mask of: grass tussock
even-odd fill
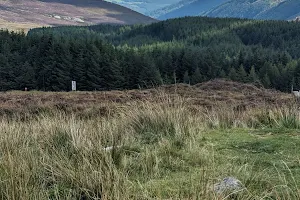
[[[189,99],[162,94],[152,100],[140,100],[119,104],[113,103],[107,104],[103,112],[103,105],[86,106],[82,109],[60,105],[34,111],[30,110],[1,115],[0,128],[0,199],[233,199],[299,199],[300,169],[299,158],[300,142],[298,130],[300,123],[300,116],[297,107],[285,106],[269,108],[265,107],[256,107],[238,110],[233,106],[224,106],[206,107],[191,105]],[[245,188],[234,194],[216,194],[213,190],[213,185],[228,176],[237,177]]]

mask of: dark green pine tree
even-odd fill
[[[165,52],[159,52],[162,54],[162,58],[158,60],[159,63],[159,61],[163,62],[159,65],[162,65],[161,69],[160,69],[162,74],[164,75],[163,79],[163,83],[166,84],[174,84],[174,79],[173,74],[175,70],[176,72],[176,67],[177,63],[173,60],[173,55],[174,57],[176,53],[174,52],[170,52],[170,50],[169,50]],[[141,54],[139,54],[140,56],[145,57],[145,55]],[[154,59],[156,59],[155,57]]]
[[[10,78],[9,63],[7,57],[1,53],[0,54],[0,91],[5,91],[10,89],[10,83],[9,76]]]
[[[51,36],[46,36],[48,35],[44,36],[43,37],[41,43],[41,44],[38,51],[39,53],[35,66],[37,66],[36,71],[36,79],[38,87],[39,90],[48,91],[55,89],[51,87],[52,75],[51,73],[54,68],[56,64],[56,53],[54,47],[54,38]]]
[[[18,86],[18,89],[23,90],[26,88],[29,90],[32,90],[36,88],[35,72],[33,67],[34,66],[30,65],[27,61],[21,66],[19,76],[16,77],[16,81]]]
[[[195,70],[194,74],[192,75],[191,82],[193,84],[201,83],[203,81],[203,77],[201,73],[199,68],[197,67]]]
[[[124,78],[123,84],[125,89],[135,88],[137,84],[138,72],[139,71],[135,69],[137,65],[135,63],[135,58],[136,56],[134,51],[130,48],[131,49],[125,49],[122,53],[123,56],[120,62],[120,67],[122,71]]]
[[[188,72],[187,70],[184,74],[183,81],[184,83],[189,84],[190,84],[190,77]]]
[[[267,73],[266,73],[263,78],[262,80],[262,84],[263,84],[265,88],[269,88],[271,86],[271,82],[269,77]]]
[[[88,45],[86,55],[84,61],[85,71],[86,69],[85,76],[86,79],[85,83],[88,91],[89,90],[101,90],[103,87],[103,81],[104,83],[102,68],[103,70],[103,66],[101,66],[101,61],[103,57],[102,56],[99,50],[95,45],[91,44]]]
[[[167,85],[168,84],[173,84],[174,83],[174,79],[173,76],[169,76],[168,74],[164,74],[163,77],[163,84]]]
[[[294,74],[295,69],[292,63],[285,66],[282,66],[281,69],[280,74],[281,74],[279,78],[280,82],[280,87],[278,89],[282,91],[288,92],[290,91],[293,84]]]
[[[186,50],[183,56],[182,61],[182,65],[181,65],[183,70],[181,70],[183,75],[186,71],[191,71],[193,69],[197,68],[197,64],[196,60],[197,61],[193,55],[192,51],[190,50]]]
[[[139,83],[140,87],[151,87],[159,85],[161,85],[163,82],[161,75],[159,71],[155,66],[151,59],[145,57],[144,56],[143,61],[140,71],[139,78]]]
[[[124,84],[124,77],[122,73],[122,69],[118,60],[112,49],[107,49],[105,53],[101,56],[103,57],[102,62],[102,72],[101,76],[103,77],[103,85],[105,89],[119,89],[123,88]]]
[[[109,79],[109,81],[107,81],[108,87],[111,89],[122,89],[124,86],[124,76],[123,76],[119,61],[115,58],[113,57],[111,60],[109,67],[110,71],[110,74],[108,75]]]
[[[295,69],[294,76],[294,87],[293,85],[294,90],[300,90],[300,63],[299,61]]]
[[[284,74],[285,84],[285,90],[283,91],[289,92],[294,83],[294,79],[295,69],[297,65],[297,62],[296,61],[292,61],[287,64],[285,69],[286,69]]]
[[[249,76],[248,77],[250,82],[254,83],[255,82],[259,80],[257,74],[256,74],[254,66],[252,66],[250,70]]]
[[[228,76],[230,79],[230,80],[234,81],[238,81],[239,77],[238,79],[238,75],[235,69],[236,68],[231,67],[233,68],[230,68],[230,70]]]
[[[280,73],[277,66],[273,65],[268,69],[267,73],[270,79],[271,83],[271,87],[276,89],[278,88],[280,83],[278,83],[280,78]]]
[[[222,78],[226,78],[227,77],[225,71],[222,69],[219,74],[219,77]]]
[[[71,56],[69,52],[69,47],[65,44],[67,43],[56,43],[54,47],[55,54],[54,61],[53,63],[51,72],[49,77],[46,78],[50,80],[49,90],[54,91],[69,91],[71,88],[70,67],[71,69]]]
[[[80,90],[87,90],[86,83],[86,71],[84,65],[85,67],[85,58],[84,60],[86,50],[85,47],[85,45],[81,42],[75,43],[74,41],[70,43],[70,53],[72,57],[71,60],[70,77],[71,81],[76,81],[77,83],[77,89]]]
[[[239,69],[237,71],[237,81],[242,82],[248,82],[247,72],[245,70],[243,65],[240,65]]]
[[[263,79],[265,75],[265,73],[266,75],[272,66],[273,65],[269,62],[265,62],[263,66],[259,69],[259,73],[258,74],[261,79]]]

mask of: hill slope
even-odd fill
[[[289,0],[284,2],[283,2],[263,13],[259,14],[257,18],[266,19],[293,19],[297,18],[300,14],[300,1],[298,0]]]
[[[153,19],[124,7],[101,0],[39,0],[41,1],[33,0],[26,0],[6,1],[0,0],[0,28],[17,29],[24,29],[43,26],[75,25],[87,25],[103,23],[128,24],[145,23],[150,23],[156,21]]]
[[[148,14],[156,10],[178,3],[180,0],[139,0],[106,0],[104,1],[115,3],[131,9],[136,11],[147,15]]]
[[[300,15],[300,1],[296,0],[183,0],[180,2],[167,7],[163,8],[151,13],[151,15],[160,19],[164,19],[180,17],[185,16],[197,16],[197,15],[213,17],[234,17],[241,18],[262,19],[266,19],[287,20],[294,19]]]
[[[164,19],[180,17],[187,16],[195,16],[202,15],[217,6],[229,0],[183,0],[178,3],[164,8],[151,13],[151,16],[157,17],[159,19]]]
[[[207,16],[216,17],[237,17],[242,18],[265,19],[269,19],[284,20],[295,19],[300,12],[299,7],[300,9],[300,1],[296,0],[278,0],[274,1],[268,0],[269,1],[263,0],[255,0],[257,1],[249,0],[232,0],[222,5],[217,7],[213,10],[207,14]]]

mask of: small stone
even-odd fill
[[[83,19],[77,18],[73,18],[74,21],[80,23],[84,23],[85,21]]]
[[[218,194],[226,193],[230,193],[237,192],[237,191],[242,189],[243,187],[241,182],[237,179],[233,177],[226,177],[228,178],[224,178],[221,182],[215,184],[214,187],[214,191]]]
[[[70,20],[68,21],[72,20],[72,18],[67,16],[63,17],[64,20]]]
[[[104,151],[112,151],[114,149],[118,149],[122,147],[120,146],[111,146],[103,148]]]
[[[61,17],[57,15],[55,15],[54,18],[57,19],[61,19]]]

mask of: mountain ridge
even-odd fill
[[[300,16],[300,0],[221,0],[182,0],[181,2],[161,9],[151,13],[150,17],[151,16],[157,17],[159,19],[165,19],[181,17],[186,16],[197,16],[220,17],[247,18],[252,19],[291,20],[295,19]],[[178,6],[179,3],[182,6]]]
[[[161,10],[165,10],[165,12],[158,16],[154,14],[150,16],[154,16],[158,17],[158,19],[162,20],[170,18],[174,18],[188,16],[201,16],[212,9],[216,6],[221,4],[227,1],[228,0],[183,0],[177,4],[179,4],[183,5],[181,7],[177,6],[177,9],[172,9],[172,5],[166,8],[161,9]]]
[[[259,15],[259,18],[263,18],[270,19],[270,18],[277,19],[284,18],[289,20],[296,19],[299,15],[300,17],[300,2],[297,0],[289,0],[280,3],[275,7],[274,7],[266,12]]]
[[[206,13],[207,16],[212,17],[228,17],[245,18],[256,19],[260,19],[259,15],[260,15],[275,7],[280,3],[282,2],[282,0],[274,1],[258,0],[252,1],[254,0],[230,0],[223,4],[216,7],[212,10],[210,12]]]
[[[152,12],[160,9],[166,7],[170,6],[179,2],[181,0],[162,0],[164,1],[158,0],[105,0],[105,1],[114,3],[127,7],[136,11],[147,15],[148,14]]]
[[[120,24],[137,24],[150,23],[158,21],[154,19],[119,5],[100,0],[60,0],[25,0],[3,1],[0,1],[0,29],[24,30],[37,27],[49,26],[72,25],[91,25],[103,23]]]

